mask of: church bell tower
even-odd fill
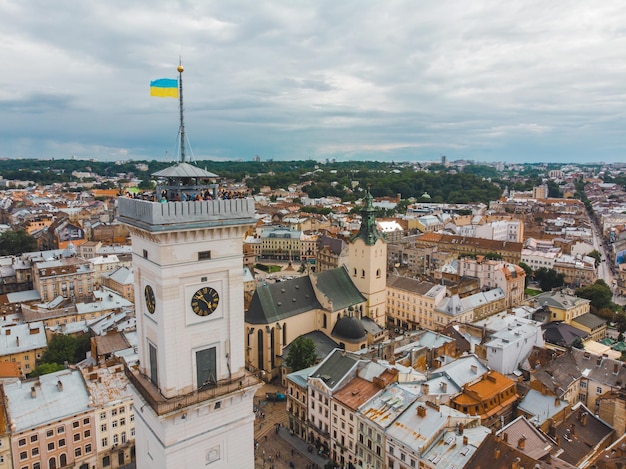
[[[383,235],[377,227],[375,217],[375,209],[372,204],[372,195],[367,191],[361,213],[362,218],[359,232],[351,238],[348,250],[348,269],[353,282],[359,290],[367,299],[367,315],[383,328],[386,324],[386,281],[387,245]]]

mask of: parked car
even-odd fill
[[[274,392],[276,393],[266,393],[266,400],[269,401],[284,401],[286,398],[284,394],[279,392]]]

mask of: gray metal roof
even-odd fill
[[[188,163],[179,163],[177,164],[151,174],[155,177],[178,178],[216,178],[218,175],[195,166]]]
[[[54,422],[89,410],[89,395],[81,373],[76,370],[64,370],[41,376],[36,380],[13,383],[5,385],[5,392],[8,402],[9,414],[16,427],[14,431],[18,432],[33,428],[50,422]],[[35,398],[31,394],[31,388],[35,388]],[[58,382],[62,382],[62,387],[58,387]]]
[[[541,392],[531,389],[519,403],[518,408],[533,417],[528,417],[529,421],[536,425],[541,425],[547,420],[563,410],[568,405],[567,401],[561,400],[553,395],[542,394]]]
[[[331,390],[335,389],[357,364],[358,360],[351,355],[340,349],[335,349],[319,366],[316,371],[309,377],[319,379]]]

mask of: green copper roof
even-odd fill
[[[363,208],[361,211],[362,218],[359,232],[351,238],[351,242],[353,242],[358,238],[362,239],[367,245],[372,245],[376,243],[378,239],[384,239],[384,235],[379,231],[376,224],[375,215],[376,211],[372,204],[372,196],[368,189],[365,198],[365,203]]]

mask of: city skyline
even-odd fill
[[[578,0],[552,5],[533,1],[522,5],[449,1],[434,4],[355,2],[303,2],[293,6],[278,2],[174,5],[166,2],[83,4],[12,3],[0,5],[0,23],[6,33],[1,55],[9,69],[0,79],[0,157],[173,160],[177,151],[178,101],[149,97],[150,80],[177,77],[178,56],[182,54],[186,126],[192,153],[197,160],[249,160],[256,155],[275,160],[314,159],[401,161],[438,161],[443,154],[451,160],[526,162],[618,162],[626,152],[624,112],[626,67],[620,53],[626,44],[624,25],[626,14],[616,0],[593,5]]]

